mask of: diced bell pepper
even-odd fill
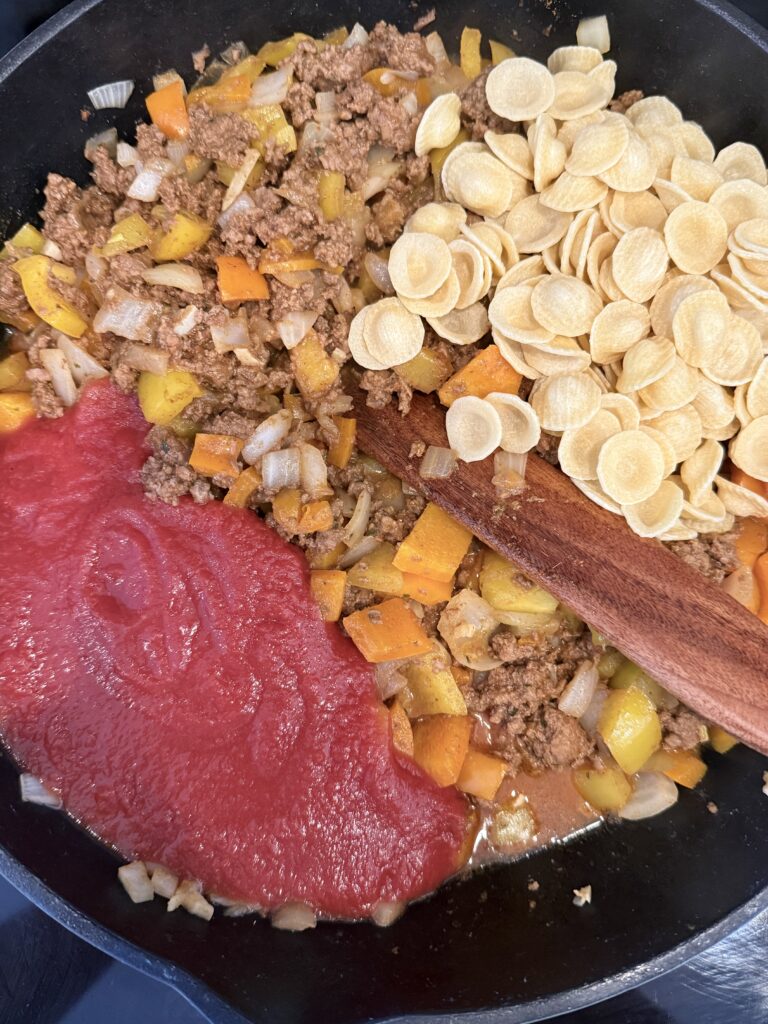
[[[143,414],[147,422],[167,426],[196,398],[202,395],[203,391],[195,377],[186,371],[170,370],[161,375],[144,371],[140,374],[137,389],[138,399]]]
[[[52,274],[67,283],[74,283],[75,277],[72,269],[56,263],[50,258],[42,255],[33,255],[17,261],[13,266],[20,278],[27,302],[39,317],[55,329],[74,338],[80,338],[87,328],[88,323],[78,311],[52,288],[48,276]]]

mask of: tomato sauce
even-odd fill
[[[466,827],[466,800],[452,788],[441,789],[392,746],[387,715],[377,699],[372,671],[335,625],[322,622],[310,594],[304,558],[252,513],[213,502],[200,507],[185,499],[176,509],[146,500],[139,479],[147,427],[135,402],[106,381],[88,386],[79,404],[57,421],[36,421],[0,439],[0,732],[20,762],[62,795],[67,811],[126,856],[161,862],[182,876],[202,880],[207,891],[268,909],[290,900],[305,901],[324,916],[363,917],[378,900],[407,900],[432,890],[455,870]]]

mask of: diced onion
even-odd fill
[[[338,313],[350,313],[356,311],[353,291],[343,276],[338,278],[338,291],[331,299],[332,304]]]
[[[144,202],[154,202],[158,199],[160,183],[174,168],[170,160],[155,158],[148,161],[138,173],[131,184],[127,193],[128,198],[132,198]]]
[[[24,773],[19,776],[21,801],[57,809],[61,808],[63,804],[61,797],[50,790],[37,778],[33,774]]]
[[[405,903],[401,901],[381,901],[374,906],[371,913],[371,917],[374,923],[380,927],[388,927],[401,917],[405,910]]]
[[[321,451],[313,445],[301,442],[298,446],[300,454],[300,484],[303,491],[313,498],[324,498],[334,494],[328,484],[327,465]]]
[[[418,102],[415,92],[408,91],[402,97],[401,102],[402,106],[411,116],[415,116],[418,111]]]
[[[659,814],[666,810],[677,802],[679,794],[677,786],[674,782],[661,772],[641,772],[635,776],[633,793],[628,802],[619,812],[620,817],[629,820],[639,820],[651,817]]]
[[[609,692],[606,687],[600,686],[595,691],[589,705],[580,718],[580,723],[582,727],[589,736],[593,738],[597,735],[597,728],[604,704],[608,696]]]
[[[71,406],[75,404],[77,397],[77,390],[73,376],[64,353],[58,349],[44,349],[39,352],[40,362],[48,373],[55,393],[65,406]]]
[[[63,259],[63,254],[59,245],[55,242],[49,239],[45,239],[41,250],[41,254],[49,257],[57,262],[61,262]]]
[[[187,93],[186,86],[182,77],[174,68],[169,70],[153,75],[153,90],[158,91],[177,81],[181,84],[184,95]]]
[[[230,66],[238,64],[251,54],[246,42],[239,40],[230,44],[220,55],[221,61]]]
[[[203,293],[205,289],[201,274],[198,270],[187,264],[175,262],[168,262],[157,266],[148,268],[142,272],[142,279],[149,284],[174,288],[182,290],[192,294],[198,295]]]
[[[300,483],[301,461],[299,449],[295,446],[266,453],[261,459],[261,469],[264,488],[269,491],[277,491],[287,488],[297,488]]]
[[[198,323],[200,314],[198,308],[193,305],[188,305],[179,315],[173,328],[173,332],[178,336],[183,337],[189,334]]]
[[[81,346],[77,344],[65,335],[59,334],[57,341],[57,347],[65,356],[75,383],[79,385],[88,379],[96,379],[108,376],[108,371]]]
[[[611,47],[610,34],[607,17],[603,15],[581,19],[577,26],[576,35],[578,46],[593,47],[603,54],[609,51]]]
[[[332,136],[332,132],[326,125],[322,125],[314,121],[309,121],[302,130],[298,145],[298,154],[300,155],[309,150],[320,150]],[[280,192],[282,196],[290,201],[290,195],[284,195]]]
[[[283,409],[265,419],[256,429],[244,445],[241,454],[244,461],[250,464],[256,463],[263,455],[280,447],[289,434],[293,424],[293,417],[291,411]]]
[[[149,372],[160,375],[165,374],[168,368],[169,357],[167,352],[146,345],[138,342],[130,342],[124,348],[121,354],[121,362],[126,365],[138,371]]]
[[[154,865],[151,870],[151,881],[154,892],[164,898],[169,899],[174,895],[179,883],[178,877],[162,865]],[[150,869],[150,864],[146,866]]]
[[[370,491],[365,487],[358,496],[354,512],[345,527],[342,536],[343,541],[349,548],[353,548],[360,543],[366,532],[369,523],[372,499]]]
[[[597,687],[599,678],[598,672],[594,662],[590,660],[585,660],[580,663],[573,676],[564,689],[558,701],[559,710],[572,717],[579,719],[585,714],[591,702]]]
[[[360,23],[355,23],[346,40],[341,45],[341,49],[349,49],[355,46],[364,45],[368,42],[369,34]]]
[[[107,260],[91,251],[85,255],[85,268],[88,278],[93,282],[97,283],[108,269],[109,266]]]
[[[101,147],[104,147],[112,158],[116,157],[118,141],[116,128],[112,127],[90,137],[86,142],[84,148],[84,155],[88,160],[93,161],[97,150]]]
[[[182,140],[170,139],[166,146],[167,156],[176,168],[182,168],[186,157],[189,153],[189,144]]]
[[[380,700],[385,701],[393,697],[405,687],[407,680],[401,671],[407,659],[402,659],[382,662],[375,665],[375,676],[378,693]]]
[[[287,313],[276,325],[280,337],[286,349],[292,349],[303,340],[318,318],[319,313],[309,310],[301,310]]]
[[[364,265],[371,279],[378,289],[386,295],[394,295],[394,288],[389,273],[387,261],[377,254],[369,251],[364,258]]]
[[[255,203],[249,194],[242,192],[226,210],[221,213],[217,219],[217,223],[220,228],[225,229],[233,218],[239,214],[255,208]]]
[[[377,547],[379,542],[375,536],[366,536],[356,545],[348,550],[339,560],[338,565],[340,569],[348,569],[370,553]]]
[[[525,474],[527,465],[528,453],[519,454],[501,450],[494,452],[494,474],[492,482],[501,497],[508,497],[523,490],[525,486]]]
[[[420,465],[419,474],[423,479],[444,479],[449,477],[457,466],[457,459],[455,453],[449,448],[434,446],[430,445],[426,450]]]
[[[199,883],[185,879],[180,884],[168,903],[167,911],[173,911],[180,906],[192,914],[206,920],[210,920],[214,912],[214,908],[204,897]]]
[[[144,863],[140,861],[134,861],[119,868],[117,873],[120,881],[133,903],[143,903],[153,900],[155,893]]]
[[[134,89],[134,80],[121,80],[103,84],[88,91],[87,96],[96,110],[107,109],[121,109],[125,107]]]
[[[245,312],[241,311],[236,317],[230,317],[224,326],[211,325],[210,329],[213,345],[216,351],[221,354],[240,348],[247,348],[250,343],[250,337]]]
[[[553,613],[533,613],[493,609],[498,622],[506,625],[514,630],[517,635],[525,635],[535,632],[541,632],[550,635],[557,631],[560,621],[557,615]]]
[[[263,361],[252,352],[243,348],[239,348],[234,350],[235,357],[243,366],[263,368]]]
[[[287,96],[292,78],[292,72],[290,67],[282,67],[271,73],[259,76],[254,82],[248,106],[254,107],[281,104]]]
[[[160,308],[157,303],[144,299],[137,299],[122,289],[114,288],[107,293],[106,300],[97,313],[93,322],[93,330],[98,333],[110,332],[124,338],[140,341],[152,341],[155,325],[160,313]]]
[[[333,123],[337,119],[338,113],[337,109],[336,94],[332,92],[318,92],[315,96],[316,110],[315,119],[318,123],[325,124]]]
[[[251,173],[261,157],[259,151],[255,149],[249,149],[246,153],[240,166],[235,173],[222,201],[222,212],[226,212],[233,204],[237,198],[243,191]]]
[[[445,607],[438,622],[438,631],[448,646],[455,660],[465,667],[480,671],[488,671],[499,666],[503,663],[491,653],[489,646],[490,637],[499,624],[496,612],[482,597],[467,588],[452,597]]]
[[[435,62],[438,68],[449,63],[448,55],[441,37],[435,30],[425,37],[425,45],[428,52]]]
[[[317,923],[316,915],[308,905],[298,902],[291,902],[284,905],[271,914],[271,923],[274,928],[287,931],[298,932],[315,928]]]
[[[393,159],[391,150],[382,150],[382,147],[373,147],[368,158],[368,176],[362,187],[363,198],[367,201],[375,195],[384,190],[392,179],[397,176],[401,168],[400,162]]]
[[[116,161],[119,166],[123,168],[127,168],[133,166],[137,166],[138,162],[138,151],[135,147],[123,141],[118,141],[116,148]]]

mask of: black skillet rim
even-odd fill
[[[0,874],[37,907],[80,938],[115,959],[173,987],[197,1009],[216,1024],[243,1024],[247,1019],[205,984],[185,970],[162,957],[152,954],[94,921],[58,895],[0,845]],[[468,1024],[533,1024],[593,1005],[668,973],[711,947],[768,908],[768,891],[767,887],[710,927],[650,960],[597,982],[532,1001],[491,1009],[463,1012],[459,1017]],[[98,4],[102,0],[73,0],[65,8],[46,21],[0,59],[0,85],[26,60],[60,31]],[[768,56],[768,32],[726,0],[694,0],[699,6],[721,18],[754,43]],[[431,1024],[456,1020],[456,1015],[434,1014],[389,1018],[390,1024],[396,1021]]]

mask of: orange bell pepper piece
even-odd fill
[[[752,477],[739,468],[734,466],[731,472],[730,478],[732,482],[741,486],[763,497],[768,498],[768,484]]]
[[[330,504],[327,500],[318,500],[307,503],[302,509],[299,516],[298,525],[299,532],[306,533],[322,532],[331,528],[333,524],[333,515]]]
[[[501,758],[473,749],[469,749],[466,756],[457,781],[457,787],[464,792],[485,800],[493,800],[503,780],[507,770],[507,764]]]
[[[288,533],[298,533],[299,516],[301,511],[301,491],[293,488],[284,488],[274,498],[272,504],[272,513],[277,523]]]
[[[31,390],[31,385],[26,376],[26,372],[30,367],[26,352],[17,352],[9,355],[0,361],[0,391],[13,391],[18,392]]]
[[[403,572],[403,595],[428,606],[448,601],[451,597],[453,591],[454,581],[453,577],[447,581],[437,581],[421,575]]]
[[[29,394],[18,392],[5,392],[0,395],[0,433],[5,433],[15,430],[28,420],[35,416],[35,409]]]
[[[455,785],[459,779],[469,748],[469,742],[473,727],[473,719],[469,717],[434,715],[417,721],[413,726],[414,759],[434,780],[441,787]]]
[[[195,437],[193,449],[189,459],[190,466],[197,472],[206,476],[222,475],[236,477],[239,473],[238,458],[244,443],[241,439],[229,435],[198,433]]]
[[[409,534],[402,542],[392,563],[403,572],[425,577],[438,582],[447,582],[451,580],[468,550],[472,540],[472,533],[433,503],[429,503]]]
[[[366,659],[373,664],[427,653],[432,649],[432,644],[414,613],[401,598],[392,598],[382,603],[351,614],[343,620],[346,631]]]
[[[321,615],[324,621],[333,622],[338,621],[342,612],[346,580],[346,572],[339,570],[315,570],[310,573],[310,584],[313,595],[320,609]]]
[[[170,139],[184,139],[189,132],[189,119],[182,82],[176,80],[147,96],[146,105],[152,122]]]
[[[458,398],[467,395],[485,398],[490,392],[501,392],[517,394],[522,377],[503,357],[494,343],[481,351],[439,389],[438,394],[441,402],[448,407]]]
[[[396,699],[389,709],[392,733],[392,741],[395,749],[408,756],[413,757],[414,747],[413,730],[405,710]]]
[[[740,533],[735,542],[736,551],[741,565],[752,569],[759,556],[768,549],[768,521],[749,518],[742,521]]]
[[[706,764],[692,751],[677,751],[659,750],[654,753],[646,764],[643,770],[660,771],[677,784],[692,789],[702,780],[707,770]]]
[[[310,330],[301,342],[290,351],[290,361],[298,387],[304,397],[315,398],[324,393],[334,384],[339,375],[339,364],[326,353],[321,340],[314,330]]]
[[[738,740],[721,727],[712,724],[709,728],[709,742],[712,748],[717,752],[721,754],[725,754],[738,744]]]
[[[757,559],[753,570],[756,578],[760,594],[760,606],[757,614],[761,621],[768,624],[768,551]]]
[[[327,461],[329,465],[342,469],[348,465],[354,448],[356,432],[356,419],[334,416],[333,421],[339,432],[338,438],[329,448]]]
[[[221,297],[223,303],[236,303],[269,299],[269,290],[267,282],[260,272],[250,267],[244,258],[233,256],[222,256],[216,258],[218,277],[218,286]]]
[[[238,474],[223,499],[223,503],[236,507],[246,507],[252,495],[262,485],[262,477],[260,471],[255,467],[249,467]]]

